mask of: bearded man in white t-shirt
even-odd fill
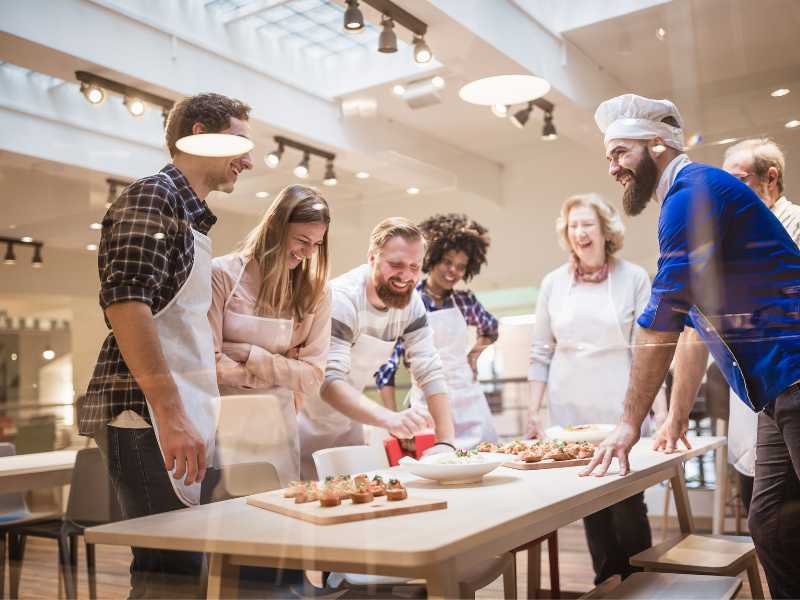
[[[433,428],[437,441],[432,451],[453,449],[455,434],[442,364],[433,342],[433,334],[423,302],[415,288],[420,278],[426,243],[417,225],[406,219],[395,217],[383,220],[372,231],[368,253],[368,262],[332,280],[332,335],[324,382],[318,395],[307,398],[299,419],[302,477],[309,480],[316,477],[312,454],[318,449],[365,444],[364,425],[379,427],[402,439],[410,438],[419,432]],[[412,374],[425,396],[427,407],[419,406],[400,411],[394,411],[366,397],[363,391],[378,368],[388,360],[397,340],[403,337]]]

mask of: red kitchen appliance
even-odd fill
[[[411,439],[399,439],[393,436],[384,439],[384,446],[390,466],[396,466],[401,458],[405,456],[410,456],[416,459],[420,459],[423,453],[435,444],[435,434],[431,433],[418,434]]]

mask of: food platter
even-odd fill
[[[596,445],[590,442],[568,442],[561,440],[518,440],[499,445],[491,442],[483,442],[478,447],[479,452],[499,456],[506,456],[503,466],[523,470],[536,470],[579,466],[589,464],[594,453]]]
[[[604,440],[616,426],[609,424],[585,424],[565,427],[556,426],[548,428],[546,431],[548,437],[568,442],[578,442],[582,441],[589,442],[598,443]]]
[[[480,482],[484,476],[500,466],[508,460],[508,456],[504,455],[485,453],[480,453],[473,451],[459,451],[432,455],[424,457],[418,461],[406,456],[399,461],[399,465],[408,472],[419,477],[436,481],[443,484],[455,485]]]

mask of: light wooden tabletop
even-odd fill
[[[0,457],[0,487],[4,492],[23,491],[27,490],[69,484],[77,455],[77,450],[61,450],[56,451]]]
[[[397,571],[442,561],[478,549],[498,553],[547,533],[669,478],[682,477],[681,464],[687,459],[722,446],[726,438],[692,438],[693,450],[668,455],[651,450],[652,440],[642,439],[631,453],[632,473],[624,478],[614,474],[604,477],[577,477],[581,467],[535,471],[521,471],[501,467],[486,476],[481,484],[448,486],[421,479],[393,469],[391,473],[405,481],[410,495],[416,494],[447,500],[448,508],[444,510],[365,521],[323,526],[305,522],[248,505],[243,498],[91,528],[86,533],[87,541],[95,543],[205,552],[254,557],[279,557],[286,563],[340,563],[380,566]]]

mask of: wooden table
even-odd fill
[[[0,488],[4,492],[24,491],[69,484],[74,467],[77,453],[76,449],[0,457]]]
[[[725,437],[692,438],[693,450],[669,455],[650,451],[652,440],[641,440],[630,454],[634,472],[627,476],[577,477],[580,467],[529,471],[500,468],[486,476],[482,484],[446,486],[400,473],[411,494],[446,499],[449,507],[445,510],[327,526],[314,525],[247,505],[244,498],[87,529],[86,538],[89,543],[206,552],[210,555],[208,598],[236,597],[239,566],[248,565],[406,576],[426,579],[429,598],[458,598],[457,573],[463,573],[492,556],[497,556],[666,480],[671,480],[681,531],[689,534],[693,528],[682,465],[685,460],[725,445]]]

